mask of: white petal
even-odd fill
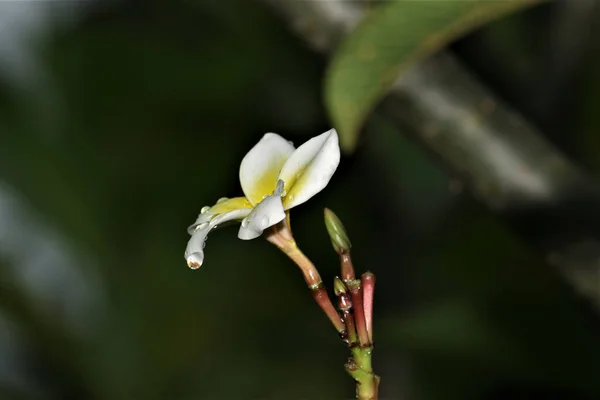
[[[204,250],[205,242],[210,231],[227,222],[242,219],[250,213],[251,209],[247,208],[243,208],[227,212],[216,216],[209,222],[204,222],[198,225],[197,226],[192,234],[192,236],[188,242],[184,256],[188,264],[191,269],[198,269],[202,264],[204,260]]]
[[[192,236],[188,242],[184,256],[188,265],[190,269],[195,269],[199,268],[202,264],[204,259],[204,253],[203,249],[205,244],[205,242],[209,229],[197,229],[192,235]]]
[[[202,208],[202,210],[195,222],[186,229],[191,236],[196,229],[197,226],[205,222],[209,222],[217,215],[226,213],[234,210],[246,208],[251,209],[253,205],[244,197],[237,197],[233,198],[221,198],[216,204],[211,207],[207,206]]]
[[[285,213],[283,208],[281,195],[283,190],[283,182],[279,180],[274,194],[270,195],[261,201],[243,221],[239,230],[238,235],[239,239],[248,240],[254,239],[262,235],[263,231],[269,227],[278,223],[285,218]]]
[[[289,142],[277,134],[271,133],[267,133],[262,138],[246,155],[241,163],[239,173],[241,186],[245,195],[253,205],[260,203],[264,196],[272,193],[275,187],[280,171],[287,160],[294,151],[294,146]]]
[[[311,139],[299,147],[290,157],[283,167],[279,177],[286,183],[283,203],[286,210],[303,203],[319,192],[328,184],[338,165],[340,160],[340,153],[338,135],[334,128],[331,130]]]

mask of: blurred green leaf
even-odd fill
[[[357,141],[357,135],[366,117],[401,72],[405,72],[418,61],[442,48],[450,42],[469,31],[475,29],[489,21],[526,6],[536,3],[540,0],[517,0],[513,1],[446,1],[442,2],[412,1],[400,1],[390,2],[381,6],[365,19],[361,25],[346,39],[332,61],[325,84],[325,101],[334,124],[340,133],[342,146],[345,151],[352,151]]]

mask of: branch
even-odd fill
[[[402,127],[414,133],[421,143],[436,154],[455,173],[463,178],[474,195],[497,213],[503,215],[518,234],[555,264],[578,292],[586,297],[600,310],[600,230],[600,187],[547,142],[539,132],[508,106],[502,103],[486,88],[482,85],[450,54],[442,52],[426,60],[398,79],[381,105],[380,110]],[[343,36],[357,24],[362,14],[361,3],[339,0],[318,1],[264,0],[277,12],[316,50],[322,52],[332,51]]]

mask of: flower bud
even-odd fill
[[[347,289],[345,285],[342,280],[338,277],[336,276],[334,279],[334,292],[336,296],[341,296],[339,295],[347,293]]]
[[[339,219],[334,212],[327,208],[325,208],[324,213],[325,224],[329,235],[331,239],[333,247],[338,254],[349,252],[351,245],[350,241],[348,237],[345,229],[342,223]]]

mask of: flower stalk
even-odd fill
[[[345,323],[348,336],[347,344],[352,355],[345,365],[345,369],[356,382],[356,395],[358,400],[378,400],[378,390],[380,379],[374,372],[372,366],[373,336],[372,332],[373,326],[373,306],[375,275],[370,272],[364,274],[357,280],[350,253],[350,242],[344,227],[338,217],[330,209],[325,209],[325,223],[332,242],[333,247],[340,257],[341,277],[334,278],[334,285],[335,293],[338,298],[338,307]]]
[[[336,310],[331,301],[318,271],[313,263],[308,258],[298,247],[292,235],[288,217],[272,228],[266,236],[266,239],[277,247],[293,261],[300,269],[303,274],[304,279],[314,299],[329,319],[337,331],[342,337],[346,336],[344,322]]]

